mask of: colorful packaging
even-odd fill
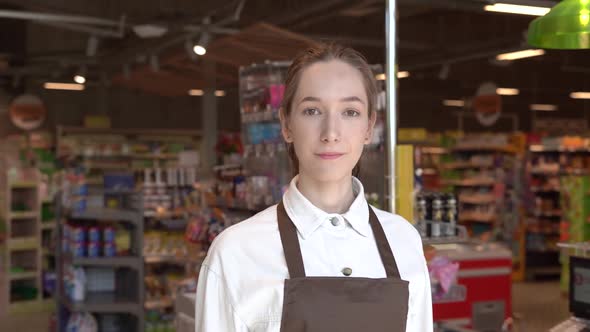
[[[89,242],[87,248],[88,257],[95,258],[100,256],[101,246],[99,242]]]
[[[85,257],[86,255],[86,245],[82,242],[72,242],[71,244],[72,256],[75,257]]]
[[[72,242],[85,242],[87,238],[87,232],[85,228],[83,227],[72,227],[71,232],[70,231],[71,238],[70,238]]]
[[[103,231],[103,242],[106,243],[114,243],[116,235],[115,228],[110,226],[106,227],[105,227]]]
[[[116,256],[116,245],[113,243],[104,243],[103,249],[103,253],[104,257],[112,257]]]
[[[100,240],[100,229],[97,227],[91,227],[88,231],[89,242],[99,242]]]

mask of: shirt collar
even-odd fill
[[[319,228],[321,224],[329,220],[330,218],[339,215],[332,213],[327,213],[314,205],[299,191],[296,185],[299,176],[297,175],[292,180],[283,198],[283,202],[287,213],[301,235],[304,239],[311,235]],[[368,206],[366,201],[362,184],[356,177],[352,177],[353,192],[356,196],[347,212],[341,215],[352,227],[356,231],[363,236],[368,236],[370,231]]]

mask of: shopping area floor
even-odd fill
[[[520,332],[539,332],[547,330],[568,317],[567,301],[560,293],[558,282],[528,282],[526,283],[515,283],[513,287],[513,301],[514,311],[520,315],[522,319]],[[0,331],[31,332],[44,332],[48,330],[49,314],[45,313],[37,314],[21,315],[2,319],[0,323]]]

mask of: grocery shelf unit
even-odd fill
[[[5,230],[5,240],[3,245],[0,241],[0,315],[16,313],[41,311],[52,308],[47,301],[43,301],[42,290],[42,257],[40,212],[41,204],[39,194],[39,178],[36,170],[30,169],[28,178],[24,180],[18,179],[8,174],[10,170],[4,170],[0,176],[0,187],[2,192],[0,198],[0,220]]]
[[[120,321],[124,326],[124,331],[134,331],[143,332],[145,323],[144,300],[144,264],[142,252],[143,246],[143,233],[144,225],[141,194],[134,192],[123,192],[119,195],[125,196],[125,201],[130,203],[117,209],[109,208],[92,208],[80,211],[72,211],[60,204],[57,209],[59,243],[56,254],[57,260],[57,285],[56,298],[58,309],[58,332],[65,331],[68,313],[79,312],[87,312],[96,315],[126,315]],[[64,252],[62,243],[66,222],[74,222],[81,226],[99,225],[103,223],[116,223],[124,226],[130,230],[130,251],[128,256],[100,257],[81,257],[75,256],[70,252]],[[86,273],[86,289],[84,301],[74,301],[66,295],[65,280],[70,277],[66,273],[68,266],[83,267]],[[107,275],[112,272],[112,278],[113,289],[106,291],[93,291],[88,284],[104,282],[99,275]],[[128,319],[135,316],[135,320]],[[101,330],[99,319],[99,332]]]
[[[520,205],[523,188],[521,184],[523,168],[522,157],[517,145],[507,139],[505,144],[492,145],[486,144],[459,143],[449,149],[449,154],[441,165],[443,177],[442,183],[455,192],[458,198],[459,216],[459,223],[466,226],[471,236],[477,236],[483,233],[488,233],[491,237],[503,241],[513,252],[513,278],[520,281],[523,277],[525,261],[524,248],[524,233],[522,223],[522,213]]]
[[[548,276],[559,276],[561,270],[559,260],[559,250],[556,245],[560,237],[560,227],[563,209],[561,205],[562,197],[562,175],[565,175],[560,164],[560,159],[566,153],[582,153],[582,151],[569,151],[556,148],[548,149],[541,146],[530,145],[528,153],[527,164],[527,170],[529,197],[527,209],[526,230],[527,234],[526,239],[526,273],[528,278],[532,278]]]
[[[199,151],[200,147],[201,134],[199,130],[134,129],[89,128],[58,126],[56,140],[57,157],[62,159],[77,160],[88,172],[88,184],[95,185],[102,185],[102,175],[109,171],[134,171],[140,176],[142,171],[147,168],[163,168],[177,166],[182,151]]]

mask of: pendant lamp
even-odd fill
[[[551,9],[547,14],[532,21],[529,26],[528,33],[528,43],[534,47],[550,49],[590,49],[590,0],[563,0]]]

